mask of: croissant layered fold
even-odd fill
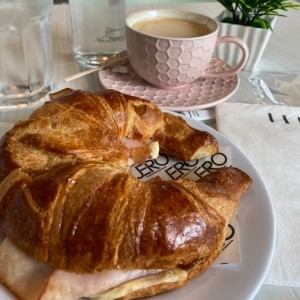
[[[241,170],[232,167],[219,169],[196,181],[181,179],[174,181],[140,181],[128,172],[128,160],[133,152],[124,144],[124,138],[147,145],[151,142],[156,142],[162,152],[186,161],[212,155],[218,151],[218,143],[211,134],[191,128],[183,119],[163,112],[151,102],[112,91],[97,93],[70,90],[66,89],[52,96],[52,101],[37,109],[28,120],[17,123],[13,129],[7,133],[2,142],[0,160],[1,177],[0,190],[0,230],[11,242],[36,261],[47,264],[52,268],[84,275],[88,273],[98,274],[110,270],[162,270],[167,273],[151,274],[152,284],[141,281],[141,288],[129,289],[126,295],[118,294],[120,299],[132,299],[156,294],[180,286],[207,268],[221,252],[229,220],[236,210],[240,198],[251,185],[251,178]],[[12,289],[0,271],[0,280]],[[173,282],[165,281],[168,276],[179,278]]]
[[[122,141],[125,138],[138,141],[145,141],[150,140],[159,142],[160,147],[167,153],[174,154],[180,159],[187,160],[198,158],[197,152],[201,152],[203,156],[213,155],[219,148],[216,140],[211,134],[191,128],[180,118],[166,113],[162,113],[158,107],[150,102],[142,99],[122,94],[115,91],[107,91],[100,93],[77,91],[67,89],[51,97],[54,99],[35,111],[28,120],[19,122],[7,135],[3,145],[0,163],[1,176],[6,175],[12,169],[20,167],[24,171],[28,173],[37,172],[55,168],[62,165],[76,164],[83,161],[104,161],[124,166],[128,165],[129,150]],[[179,132],[175,137],[173,128],[175,123]],[[191,144],[191,147],[177,147],[182,144]]]

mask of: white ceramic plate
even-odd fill
[[[271,262],[273,254],[275,241],[275,223],[272,205],[265,186],[256,170],[247,158],[229,141],[222,135],[216,131],[202,123],[186,117],[182,117],[192,126],[200,130],[205,130],[210,132],[218,139],[220,146],[230,146],[232,153],[232,158],[233,166],[237,167],[246,172],[252,177],[253,183],[250,189],[242,198],[238,207],[241,262],[239,265],[233,265],[213,266],[199,276],[188,283],[185,287],[147,299],[160,300],[237,300],[245,299],[249,300],[254,297],[263,283]],[[10,300],[16,299],[9,295],[4,288],[0,286],[0,300]]]
[[[161,107],[159,108],[167,109],[173,111],[182,111],[202,109],[212,107],[226,100],[235,93],[239,85],[239,79],[237,75],[219,78],[202,78],[185,87],[168,90],[160,89],[152,86],[138,76],[132,68],[128,60],[126,60],[99,71],[99,79],[103,86],[108,89],[114,89],[127,94],[149,100]],[[212,58],[207,70],[211,72],[231,69],[231,67],[223,61],[217,58]]]

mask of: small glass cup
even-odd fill
[[[125,0],[69,0],[71,16],[73,39],[73,48],[74,56],[77,61],[85,66],[97,66],[107,60],[110,56],[119,52],[125,49]]]
[[[53,64],[51,30],[51,19],[53,0],[0,0],[0,109],[9,108],[27,107],[46,100],[48,93],[54,88],[52,66]]]

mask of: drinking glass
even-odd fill
[[[40,101],[44,101],[48,94],[53,89],[52,56],[51,23],[51,17],[53,0],[0,0],[0,109],[20,107],[26,107],[35,104]]]
[[[73,50],[75,59],[80,63],[87,66],[96,66],[107,60],[112,55],[125,49],[125,31],[124,27],[125,19],[125,0],[69,0],[71,16],[73,39]]]

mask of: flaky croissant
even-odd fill
[[[142,182],[127,172],[129,149],[121,142],[123,138],[143,141],[149,139],[158,141],[163,152],[188,160],[215,154],[219,148],[212,134],[192,129],[180,118],[162,112],[150,102],[111,91],[96,94],[88,92],[66,90],[35,112],[29,120],[18,123],[5,137],[1,150],[2,181],[0,187],[0,212],[2,230],[15,245],[39,261],[47,263],[54,268],[79,273],[94,273],[115,269],[129,270],[142,269],[183,270],[187,275],[185,279],[171,284],[161,284],[133,292],[123,299],[130,299],[151,295],[177,287],[206,269],[220,253],[225,237],[227,225],[237,206],[240,197],[252,183],[250,177],[240,170],[233,168],[219,169],[196,182],[188,179],[173,181],[157,181]]]
[[[158,107],[151,102],[110,90],[99,93],[76,91],[66,89],[52,96],[52,101],[37,109],[28,120],[17,123],[5,138],[0,159],[0,168],[2,176],[7,175],[12,169],[19,168],[28,173],[38,172],[55,168],[62,165],[70,165],[85,161],[104,161],[127,167],[130,154],[128,149],[124,144],[124,139],[145,141],[149,139],[158,142],[165,153],[173,154],[177,147],[176,156],[184,160],[190,160],[214,154],[218,149],[217,141],[211,134],[191,128],[180,118],[169,114],[162,113]],[[175,137],[173,130],[175,123],[178,132]],[[189,147],[181,145],[183,144],[190,145]]]

